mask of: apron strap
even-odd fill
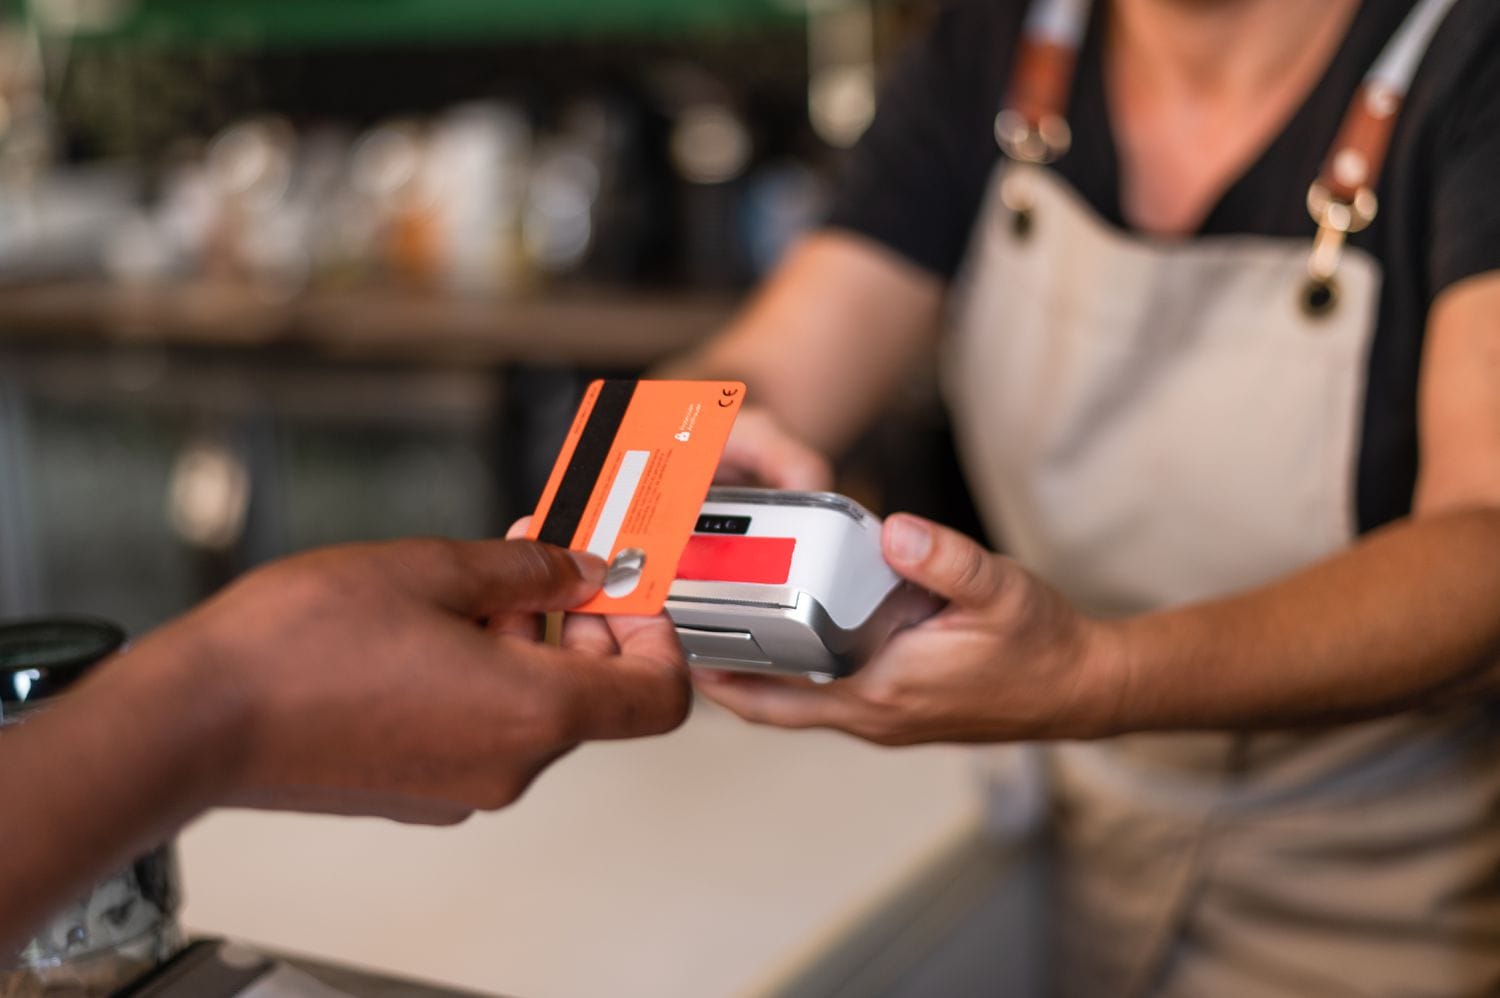
[[[1361,84],[1319,177],[1312,183],[1307,196],[1308,209],[1319,230],[1308,266],[1311,281],[1326,288],[1333,283],[1348,235],[1365,229],[1375,220],[1379,205],[1374,191],[1387,157],[1398,115],[1432,39],[1456,0],[1423,0],[1415,6]]]
[[[1079,51],[1089,18],[1093,0],[1038,0],[1027,14],[1006,104],[995,119],[995,137],[1004,154],[1020,162],[1043,164],[1054,162],[1067,152],[1071,145],[1071,132],[1065,118]]]
[[[1375,190],[1402,105],[1432,40],[1456,0],[1418,0],[1362,82],[1321,171],[1309,188],[1306,205],[1318,229],[1308,263],[1304,308],[1315,316],[1332,309],[1337,297],[1336,277],[1349,234],[1365,230],[1374,220],[1379,210]],[[1077,61],[1094,0],[1034,0],[1026,19],[1009,90],[993,127],[1001,152],[1016,162],[1041,165],[1054,163],[1070,150],[1072,135],[1065,117]],[[1015,209],[1021,224],[1030,207],[1022,196],[1011,193],[1004,197]]]

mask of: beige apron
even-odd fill
[[[1333,254],[1339,292],[1335,308],[1314,316],[1303,307],[1310,246],[1299,241],[1246,236],[1155,242],[1122,234],[1098,219],[1065,182],[1043,166],[1007,160],[996,170],[956,294],[945,381],[966,470],[986,522],[1011,553],[1092,614],[1123,615],[1223,595],[1274,580],[1347,547],[1355,537],[1353,496],[1366,367],[1382,279],[1376,260],[1352,249]],[[1144,736],[1048,749],[1059,856],[1059,950],[1053,961],[1062,993],[1081,996],[1479,995],[1500,993],[1500,736],[1481,704],[1476,707],[1294,734]]]

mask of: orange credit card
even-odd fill
[[[652,615],[661,611],[744,398],[745,386],[739,382],[606,380],[593,382],[586,392],[534,516],[528,536],[557,546],[592,552],[611,564],[603,592],[576,609],[576,613]]]

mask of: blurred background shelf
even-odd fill
[[[806,14],[799,0],[553,0],[541,4],[519,0],[202,0],[110,0],[86,6],[68,5],[70,11],[92,10],[79,25],[81,37],[161,43],[221,43],[233,45],[356,45],[391,40],[405,43],[418,39],[439,42],[485,37],[498,39],[545,38],[579,34],[680,35],[690,33],[723,33],[754,26],[799,24]],[[15,0],[46,16],[61,5],[35,0]]]
[[[112,343],[212,348],[297,347],[327,357],[365,361],[488,367],[516,364],[567,364],[599,368],[638,369],[685,350],[720,327],[731,317],[738,301],[735,295],[700,292],[629,292],[595,289],[490,302],[388,290],[325,291],[278,302],[253,287],[202,284],[146,289],[99,283],[62,282],[0,290],[0,344],[26,345]]]
[[[0,614],[69,609],[116,617],[138,631],[181,611],[248,566],[318,544],[420,533],[491,537],[535,504],[580,395],[594,377],[636,377],[726,325],[750,288],[829,210],[843,153],[873,115],[877,66],[931,9],[922,0],[0,0]],[[848,455],[840,485],[872,505],[930,512],[950,465],[926,370],[913,372],[876,435]]]

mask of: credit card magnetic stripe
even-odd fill
[[[571,546],[635,392],[638,382],[631,380],[608,380],[603,383],[559,487],[537,536],[542,542],[565,548]]]

